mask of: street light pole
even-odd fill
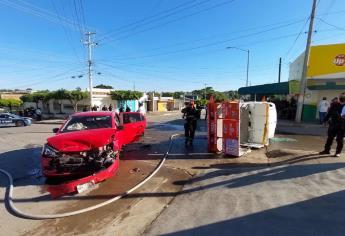
[[[249,71],[250,55],[250,50],[248,49],[244,49],[236,47],[226,47],[226,49],[235,49],[246,52],[247,54],[247,63],[246,78],[246,87],[248,87],[249,83]]]
[[[246,81],[246,87],[248,87],[249,79],[249,66],[250,54],[249,56],[250,52],[251,51],[247,50],[247,66]]]

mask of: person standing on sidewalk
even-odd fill
[[[319,114],[320,124],[323,124],[325,118],[327,114],[328,110],[330,106],[329,102],[328,102],[326,97],[322,97],[324,98],[319,102],[319,107],[318,105],[319,110]]]
[[[146,114],[146,110],[144,106],[143,107],[143,103],[139,103],[139,109],[136,111],[139,112],[143,115],[145,116]]]
[[[113,107],[111,103],[108,108],[109,111],[112,111],[113,109]]]
[[[195,131],[197,127],[198,111],[195,109],[194,102],[190,102],[186,107],[182,109],[183,117],[185,119],[186,123],[184,124],[185,134],[185,144],[188,145],[188,144],[192,146],[195,133]]]
[[[103,105],[102,109],[100,110],[104,111],[108,111],[108,109],[106,105]]]
[[[324,150],[319,153],[321,155],[330,154],[331,147],[333,142],[334,138],[336,138],[337,145],[336,150],[335,157],[340,157],[340,154],[343,148],[343,142],[345,130],[345,108],[344,110],[345,102],[345,94],[341,94],[339,98],[339,102],[333,102],[327,114],[324,119],[324,123],[325,122],[329,121],[328,135]]]

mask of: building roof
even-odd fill
[[[238,91],[240,95],[244,95],[255,94],[260,95],[258,94],[265,95],[284,95],[289,94],[289,83],[287,82],[283,82],[279,83],[276,83],[259,85],[246,87],[241,87]]]

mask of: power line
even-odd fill
[[[175,22],[194,16],[207,11],[220,7],[233,2],[237,0],[227,0],[229,1],[225,1],[218,4],[216,4],[204,9],[202,9],[193,13],[171,20],[155,26],[139,31],[135,32],[134,33],[125,35],[121,37],[111,39],[105,42],[110,42],[123,39],[126,39],[135,35],[149,31]]]
[[[320,39],[314,40],[313,39],[313,43],[322,41],[335,38],[335,37],[339,39],[340,36],[344,36],[345,34],[345,33],[337,33],[339,34],[332,35],[328,37],[318,38]]]
[[[4,5],[29,14],[39,17],[56,24],[62,24],[74,30],[78,30],[78,24],[75,22],[71,20],[66,18],[62,18],[62,22],[59,21],[58,16],[51,12],[41,8],[22,0],[17,0],[16,2],[7,0],[1,0],[0,3]]]
[[[57,8],[54,2],[54,0],[51,0],[51,3],[55,12],[58,17],[58,18],[62,24],[61,25],[66,36],[67,40],[68,41],[70,46],[71,46],[72,50],[74,53],[77,59],[82,63],[82,60],[77,52],[77,51],[72,42],[72,38],[67,28],[63,23],[62,18],[59,13]]]
[[[40,80],[33,83],[21,84],[16,84],[16,87],[12,87],[14,90],[14,88],[23,87],[31,86],[39,84],[55,82],[56,81],[62,80],[61,78],[57,78],[63,76],[70,73],[76,69],[73,68],[58,74],[49,77],[43,78],[45,79],[40,79]],[[69,78],[64,78],[64,80],[67,79],[71,79]],[[51,80],[55,78],[57,79],[53,80]]]
[[[188,5],[196,1],[197,0],[192,0],[181,4],[180,4],[174,7],[161,12],[141,19],[125,25],[121,26],[102,35],[99,41],[102,41],[107,38],[114,34],[119,32],[119,31],[123,30],[132,26],[138,26],[151,19],[155,19],[156,17],[160,17],[161,18],[160,16],[170,12]],[[175,14],[181,11],[180,9],[180,11],[173,13]],[[192,8],[194,6],[193,4]],[[153,20],[149,21],[151,22]],[[190,6],[189,8],[191,8]],[[186,9],[185,7],[184,9]]]
[[[195,43],[205,41],[211,38],[213,39],[220,36],[224,36],[233,35],[237,33],[246,32],[256,30],[263,28],[263,29],[268,27],[285,24],[288,23],[296,23],[296,24],[305,20],[305,18],[301,18],[303,19],[294,19],[282,21],[274,23],[261,26],[251,27],[226,33],[227,34],[215,35],[211,35],[204,37],[196,39],[191,40],[187,40],[180,42],[175,43],[159,47],[148,49],[148,51],[152,52],[161,50],[162,49],[174,48],[176,47],[183,46],[191,44],[195,45]],[[127,56],[129,55],[124,55]]]
[[[325,24],[335,28],[336,29],[341,31],[345,31],[345,28],[341,27],[338,26],[330,23],[326,21],[321,18],[317,18],[318,20]]]
[[[124,66],[128,66],[132,67],[141,68],[141,70],[145,69],[148,70],[148,68],[153,68],[153,70],[151,69],[148,71],[155,72],[161,72],[165,73],[172,74],[183,72],[185,72],[184,68],[168,67],[160,68],[165,70],[164,71],[160,70],[157,70],[157,66],[150,65],[144,64],[123,63],[122,63],[111,61],[107,61],[105,62],[116,63],[116,67],[117,69],[117,65]],[[217,74],[217,75],[221,74],[228,75],[229,73],[229,68],[224,68],[223,67],[221,71],[217,71],[213,70],[216,68],[207,67],[209,68],[196,68],[199,70],[203,70],[207,69],[208,71],[212,71],[212,73],[207,74],[204,72],[196,72],[198,73],[193,72],[192,74],[196,76],[200,76],[212,74]],[[270,63],[269,67],[268,65],[262,66],[255,66],[251,67],[251,71],[262,71],[266,69],[272,69],[272,65]],[[235,70],[231,69],[231,72],[234,72],[241,73],[246,71],[240,70]],[[256,70],[254,69],[259,69],[257,68],[261,68],[261,70]],[[272,39],[275,40],[277,39]]]
[[[311,18],[311,15],[309,15],[305,23],[301,29],[299,33],[293,42],[293,43],[286,53],[284,57],[285,58],[287,58],[290,53],[296,44],[298,40],[302,34]],[[317,0],[319,1],[316,4],[316,8],[319,5],[320,1],[321,0]]]
[[[139,59],[159,56],[163,56],[167,55],[176,54],[184,52],[191,51],[204,48],[215,46],[233,41],[257,35],[276,30],[290,26],[296,23],[290,23],[281,26],[273,27],[269,29],[263,30],[253,33],[247,34],[232,38],[228,39],[221,40],[193,47],[177,50],[165,52],[154,54],[138,57],[116,58],[118,59],[125,60]]]
[[[306,26],[310,19],[310,16],[309,16],[303,25],[303,26],[299,32],[297,36],[290,47],[285,54],[284,58],[288,58],[287,57],[290,53],[296,44],[299,38],[302,34],[304,31]]]
[[[81,0],[79,0],[79,4],[81,15],[82,23],[84,31],[86,30],[86,26],[85,13],[83,5],[83,1]]]
[[[199,81],[190,81],[189,79],[189,81],[172,78],[169,78],[169,80],[172,80],[180,82],[195,83],[202,83]],[[124,70],[119,69],[119,68],[109,64],[103,63],[98,63],[98,64],[108,67],[112,68],[122,71]],[[138,71],[132,70],[127,70],[127,72],[129,72],[139,74],[142,76],[144,75],[145,77],[145,74],[142,73],[142,71],[136,72]],[[146,75],[146,78],[147,77],[151,77],[152,79],[152,75]]]
[[[76,3],[76,0],[73,0],[73,7],[77,22],[78,22],[78,26],[80,34],[81,39],[82,39],[84,34],[84,30],[83,26],[84,27],[81,22],[81,18],[79,12],[79,10]]]

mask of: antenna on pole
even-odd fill
[[[93,91],[92,72],[92,64],[93,66],[92,57],[92,48],[98,44],[94,42],[93,41],[92,35],[96,34],[93,32],[88,32],[84,34],[88,37],[87,38],[85,42],[84,40],[84,44],[87,45],[88,57],[87,63],[88,67],[88,71],[89,87],[90,106],[90,110],[91,110],[94,104],[93,103]]]

